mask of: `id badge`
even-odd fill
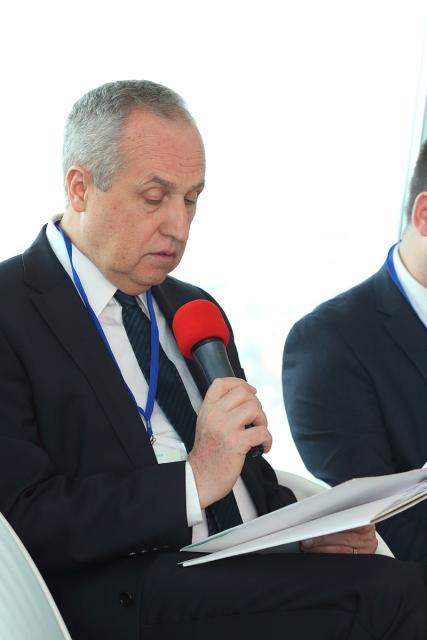
[[[182,443],[177,443],[180,445],[176,448],[172,448],[156,453],[156,457],[159,464],[166,463],[177,462],[181,461],[186,460],[187,456],[185,445]]]

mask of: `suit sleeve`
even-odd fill
[[[337,329],[311,314],[300,321],[293,327],[285,343],[282,374],[284,400],[289,423],[293,437],[305,463],[312,473],[329,484],[334,485],[350,477],[366,475],[380,475],[394,472],[392,453],[376,398],[375,390],[369,375],[353,350],[345,341]]]
[[[298,449],[309,471],[329,484],[334,485],[354,477],[383,475],[397,472],[393,458],[391,445],[379,406],[374,383],[354,349],[345,340],[338,328],[318,317],[315,312],[305,317],[293,327],[285,343],[282,374],[284,401],[291,431]],[[423,503],[379,524],[378,528],[395,554],[402,559],[415,558],[423,559],[427,565],[426,530],[426,505]]]
[[[114,471],[72,475],[63,473],[51,459],[41,433],[32,387],[23,363],[2,334],[0,334],[0,509],[10,522],[37,563],[42,570],[54,570],[127,555],[134,552],[167,546],[178,548],[191,542],[191,533],[187,525],[185,502],[185,462],[133,468],[127,464],[117,465]],[[58,434],[62,427],[58,423]]]

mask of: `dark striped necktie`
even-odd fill
[[[159,372],[156,396],[156,400],[169,421],[181,438],[188,452],[193,449],[197,416],[192,406],[181,378],[175,366],[169,359],[159,344]],[[136,297],[117,291],[114,296],[122,307],[122,316],[123,324],[141,370],[148,384],[150,373],[150,320],[139,306]],[[242,523],[241,516],[232,490],[229,494],[206,509],[207,522],[210,535]]]

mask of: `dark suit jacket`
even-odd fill
[[[184,462],[158,465],[142,423],[120,374],[97,332],[72,282],[54,255],[43,231],[26,253],[0,264],[0,507],[27,547],[51,588],[72,634],[85,626],[77,620],[85,617],[96,627],[99,638],[131,637],[137,626],[137,607],[129,607],[129,592],[139,602],[143,569],[154,553],[139,554],[141,550],[178,549],[192,540],[186,519]],[[289,491],[278,487],[273,469],[262,459],[246,463],[242,475],[260,515],[291,501]],[[168,277],[153,293],[168,322],[180,305],[194,298],[211,298],[202,290]],[[231,362],[237,375],[244,376],[232,338],[228,349]],[[204,383],[192,362],[187,362],[201,392],[205,392]]]
[[[285,343],[283,367],[284,399],[291,431],[303,460],[314,475],[333,485],[353,477],[395,473],[422,466],[427,460],[427,332],[419,319],[390,278],[385,265],[379,272],[361,284],[316,308],[293,327]],[[385,522],[377,527],[397,557],[405,559],[418,559],[427,567],[427,501]]]

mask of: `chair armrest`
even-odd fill
[[[43,579],[29,554],[16,534],[4,517],[0,513],[0,638],[12,640],[71,640],[70,636],[54,601]]]

